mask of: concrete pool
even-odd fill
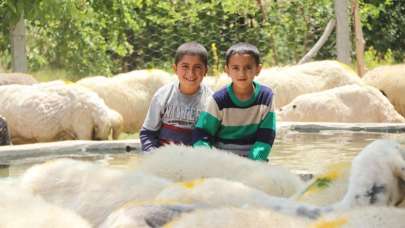
[[[334,163],[350,161],[364,147],[371,142],[377,139],[392,139],[398,141],[405,149],[405,124],[365,124],[311,123],[279,123],[277,137],[270,156],[270,164],[283,166],[289,169],[293,172],[303,174],[309,173],[314,174],[319,173],[324,167]],[[35,164],[57,158],[71,158],[104,163],[116,167],[125,167],[128,163],[141,156],[139,144],[139,140],[121,140],[119,141],[68,141],[27,145],[11,146],[0,147],[0,177],[13,177],[21,175],[25,170]]]

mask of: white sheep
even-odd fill
[[[275,169],[269,169],[267,164],[253,161],[243,158],[239,161],[237,156],[220,151],[170,145],[154,151],[159,153],[148,154],[136,164],[139,171],[147,169],[141,165],[148,162],[149,172],[177,179],[192,180],[174,184],[164,179],[128,170],[117,170],[83,162],[62,159],[36,166],[28,170],[23,176],[21,182],[22,186],[44,197],[46,201],[51,202],[57,205],[73,209],[92,223],[96,225],[101,223],[114,208],[123,209],[124,202],[139,202],[156,198],[160,202],[168,202],[172,200],[177,203],[197,203],[208,208],[228,206],[247,208],[262,208],[283,213],[294,218],[301,217],[306,221],[310,219],[318,219],[330,213],[340,213],[356,207],[366,208],[370,206],[391,206],[398,205],[404,201],[405,193],[402,188],[405,180],[405,153],[396,141],[386,140],[376,140],[364,148],[353,161],[348,191],[340,202],[322,207],[305,204],[288,198],[269,195],[260,189],[261,185],[257,184],[269,180],[273,186],[282,185],[280,189],[288,189],[284,183],[267,174],[273,172],[275,176],[281,174]],[[135,224],[146,217],[128,211],[123,215],[135,216]],[[192,179],[193,175],[201,178],[209,176],[219,176],[239,181],[239,182],[218,178]],[[256,177],[255,182],[245,183],[242,176],[252,179],[259,173],[265,173]],[[238,221],[250,220],[242,214],[238,215]],[[385,221],[391,221],[390,214],[384,215]],[[158,213],[153,220],[155,222],[160,218]],[[288,174],[280,177],[291,179]],[[167,225],[176,224],[176,220]],[[189,215],[183,214],[178,221],[183,217]],[[191,222],[199,221],[198,217]],[[159,156],[166,153],[168,156]]]
[[[43,86],[9,85],[0,87],[0,115],[2,115],[7,119],[13,144],[14,143],[45,142],[63,139],[80,139],[84,140],[99,139],[108,139],[112,130],[115,139],[122,129],[122,117],[116,112],[106,106],[102,99],[98,97],[95,93],[76,85],[61,85],[57,84]]]
[[[148,202],[143,202],[133,201],[128,203],[111,213],[108,217],[99,228],[110,228],[133,227],[161,227],[179,216],[183,213],[188,213],[200,207],[195,205],[189,204],[184,204],[173,202],[160,202],[156,201]]]
[[[208,76],[204,77],[203,82],[205,84],[214,91],[217,91],[227,85],[231,83],[231,79],[230,78],[226,73],[223,73],[217,76]]]
[[[101,224],[108,215],[115,209],[132,200],[141,201],[153,199],[162,189],[172,182],[158,177],[137,172],[132,172],[125,170],[111,168],[89,162],[77,161],[70,159],[58,159],[34,166],[27,170],[23,175],[20,183],[23,188],[43,197],[46,201],[64,208],[68,208],[73,210],[86,219],[95,226]]]
[[[399,204],[405,200],[405,192],[401,183],[405,181],[405,150],[402,150],[399,143],[391,140],[376,140],[368,145],[356,156],[352,162],[352,166],[350,174],[348,190],[341,202],[337,204],[337,208],[351,208],[359,206],[365,206],[369,205],[374,206],[394,206]]]
[[[77,83],[90,89],[97,93],[105,102],[109,107],[117,111],[123,116],[124,126],[123,131],[127,133],[136,133],[141,127],[149,107],[150,101],[157,89],[175,79],[176,78],[171,76],[167,72],[154,69],[152,70],[139,70],[117,75],[111,78],[107,78],[102,76],[90,77],[79,80]]]
[[[184,213],[178,218],[167,224],[165,227],[178,228],[232,228],[236,227],[245,228],[251,227],[252,228],[262,228],[275,227],[286,228],[307,227],[310,222],[306,219],[287,215],[273,211],[264,209],[240,208],[228,208],[221,208],[198,210],[188,213]]]
[[[0,86],[5,85],[16,84],[29,85],[38,83],[38,81],[32,76],[28,74],[20,73],[0,73]]]
[[[263,68],[261,72],[254,80],[271,88],[275,94],[275,103],[276,107],[281,107],[291,102],[296,97],[300,95],[314,92],[318,92],[340,86],[352,84],[364,84],[362,81],[352,69],[347,66],[336,61],[327,60],[325,61],[316,61],[304,64],[281,67]],[[213,91],[216,91],[232,81],[230,79],[226,74],[222,74],[215,77],[205,77],[204,82],[210,86]]]
[[[200,178],[217,177],[240,182],[263,191],[271,195],[288,197],[292,195],[302,188],[303,182],[294,174],[282,167],[276,166],[270,166],[268,163],[253,161],[228,152],[222,151],[215,149],[201,148],[194,148],[186,146],[176,145],[169,145],[156,149],[152,154],[147,154],[141,158],[140,162],[134,166],[134,170],[139,170],[176,181],[183,181],[192,180]]]
[[[16,186],[0,183],[0,196],[1,200],[0,209],[0,227],[14,228],[35,227],[54,228],[52,227],[65,228],[75,227],[80,228],[90,228],[89,223],[71,210],[61,208],[46,202],[40,197],[32,195],[33,194]]]
[[[376,89],[370,86],[352,85],[347,85],[319,92],[306,94],[297,97],[287,105],[283,107],[277,112],[277,116],[280,121],[318,122],[377,122],[404,123],[405,119],[395,109],[386,97],[385,97]]]
[[[389,207],[361,207],[342,212],[333,212],[322,217],[317,220],[313,223],[312,223],[307,227],[320,228],[326,228],[330,227],[337,228],[347,228],[370,227],[380,227],[399,228],[403,228],[405,224],[405,210],[397,208]]]
[[[296,201],[303,203],[319,206],[327,206],[335,203],[341,200],[344,196],[347,190],[348,186],[348,181],[350,174],[351,163],[347,162],[342,162],[330,165],[325,169],[325,170],[318,174],[311,180],[309,182],[304,189],[296,193],[292,198]]]
[[[357,207],[374,206],[393,206],[398,205],[405,200],[405,192],[403,188],[403,183],[405,180],[405,152],[400,147],[399,143],[389,140],[377,140],[364,148],[354,159],[350,173],[350,177],[348,189],[343,198],[338,203],[321,207],[313,206],[297,202],[295,200],[272,196],[268,195],[263,192],[251,188],[240,183],[228,181],[220,179],[204,179],[191,181],[169,186],[156,196],[158,200],[167,200],[184,201],[190,203],[203,203],[211,206],[264,207],[292,215],[315,219],[329,212],[346,210]]]
[[[291,102],[296,97],[303,94],[321,91],[345,85],[354,84],[364,84],[354,71],[347,66],[336,61],[332,61],[317,61],[299,65],[289,66],[278,68],[262,69],[261,73],[256,79],[257,81],[270,87],[275,92],[275,103],[277,107],[281,107]]]
[[[379,89],[390,101],[398,112],[404,117],[405,117],[405,64],[398,64],[400,65],[384,66],[378,67],[366,73],[362,79],[366,83]]]
[[[277,197],[269,195],[261,191],[238,182],[217,178],[206,178],[169,185],[165,188],[154,198],[159,201],[169,201],[207,205],[210,207],[226,207],[259,208],[266,208],[270,209],[294,216],[299,216],[307,218],[314,219],[320,216],[322,212],[318,207],[296,202],[283,197]]]

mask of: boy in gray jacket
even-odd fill
[[[201,83],[208,70],[208,55],[207,51],[201,44],[194,42],[181,44],[176,51],[173,69],[175,73],[178,77],[178,81],[164,86],[157,91],[152,99],[150,106],[140,133],[140,138],[143,151],[149,151],[159,147],[165,144],[172,143],[188,145],[192,145],[192,131],[199,114],[205,107],[207,99],[213,93],[208,87]]]

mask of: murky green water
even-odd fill
[[[368,144],[377,139],[392,139],[400,142],[405,149],[405,134],[360,132],[340,131],[323,131],[320,133],[300,133],[295,131],[291,131],[277,138],[270,157],[271,163],[284,166],[297,173],[319,173],[326,165],[344,161],[350,161]]]
[[[345,161],[351,161],[356,154],[368,144],[374,140],[383,138],[388,139],[393,139],[399,141],[405,149],[405,134],[357,132],[341,131],[325,131],[314,133],[302,133],[294,131],[290,131],[283,134],[279,134],[275,142],[270,158],[270,163],[276,165],[280,165],[288,168],[292,171],[298,173],[318,173],[326,166],[330,164]],[[90,160],[95,162],[104,163],[116,167],[121,167],[126,166],[130,160],[137,159],[139,155],[132,153],[121,153],[123,154],[101,155],[75,156],[70,156],[75,159]],[[13,177],[21,175],[25,170],[35,164],[48,160],[45,158],[38,158],[34,160],[30,159],[22,160],[10,166],[0,166],[0,176],[6,177],[9,176]]]

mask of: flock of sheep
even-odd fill
[[[155,153],[147,154],[129,164],[127,168],[113,168],[100,164],[68,159],[58,159],[33,166],[16,179],[0,178],[0,227],[248,227],[405,227],[405,152],[396,141],[377,140],[363,149],[351,163],[342,163],[331,166],[308,182],[304,182],[296,175],[284,168],[253,161],[220,151],[171,145],[157,149]],[[12,75],[0,74],[0,115],[6,118],[13,144],[73,139],[116,139],[121,132],[134,133],[140,129],[152,96],[158,88],[177,78],[162,70],[138,70],[108,78],[102,76],[88,77],[73,83],[58,81],[39,83],[29,75]],[[272,88],[275,93],[278,121],[369,122],[390,122],[405,123],[405,65],[387,66],[371,70],[361,79],[351,69],[335,61],[320,61],[294,66],[264,69],[256,80]],[[216,77],[205,77],[204,82],[215,91],[229,82],[229,77],[223,75]]]
[[[160,70],[138,70],[110,77],[98,76],[84,78],[74,83],[68,83],[61,81],[38,83],[30,75],[6,74],[0,74],[0,114],[7,120],[13,144],[54,141],[68,139],[80,139],[84,140],[117,138],[121,132],[132,133],[139,131],[147,111],[152,96],[158,88],[173,81],[176,77]],[[405,65],[385,66],[369,71],[362,79],[348,67],[335,61],[319,61],[300,65],[263,69],[261,73],[255,80],[270,87],[274,90],[278,121],[335,122],[387,122],[405,123],[405,96],[401,95],[405,92]],[[214,77],[205,77],[204,82],[210,86],[214,91],[229,83],[230,79],[225,74]]]
[[[405,153],[397,142],[388,140],[377,140],[365,147],[355,158],[352,163],[335,164],[308,182],[304,182],[296,175],[284,168],[246,159],[230,153],[202,148],[194,148],[176,145],[171,145],[157,149],[156,153],[147,154],[129,164],[127,168],[114,168],[101,164],[69,159],[59,159],[36,165],[30,168],[18,178],[7,181],[0,179],[0,196],[2,200],[0,208],[0,227],[100,227],[104,228],[135,227],[293,227],[404,227],[405,221]]]

